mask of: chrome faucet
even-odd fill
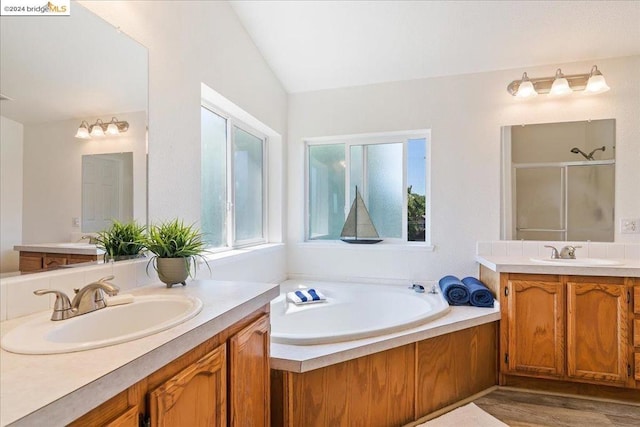
[[[80,239],[80,241],[88,239],[89,240],[89,244],[98,244],[96,236],[92,235],[83,235]]]
[[[554,246],[548,245],[543,246],[552,250],[551,253],[551,259],[560,259],[560,256],[557,250]]]
[[[565,259],[576,259],[575,252],[576,248],[581,248],[581,246],[573,246],[569,245],[562,248],[560,254],[560,258]]]
[[[576,259],[575,252],[576,249],[581,248],[581,246],[573,246],[569,245],[562,248],[560,252],[553,246],[549,245],[543,246],[552,249],[551,255],[551,259]]]
[[[114,276],[108,276],[100,279],[85,286],[81,289],[74,289],[75,295],[71,302],[68,297],[63,291],[43,289],[34,291],[35,295],[56,294],[56,299],[51,319],[54,321],[63,320],[91,312],[106,307],[106,303],[104,300],[104,291],[110,296],[118,295],[119,287],[107,281],[114,279]]]

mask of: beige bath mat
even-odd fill
[[[415,427],[508,427],[508,425],[495,418],[478,407],[475,404],[471,403],[454,410],[430,421]]]

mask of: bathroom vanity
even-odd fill
[[[279,287],[275,284],[195,280],[186,287],[167,289],[158,285],[136,290],[133,295],[190,295],[203,301],[202,311],[194,317],[170,329],[146,337],[116,345],[72,353],[44,355],[23,355],[2,351],[0,425],[109,425],[113,426],[164,425],[268,425],[269,415],[269,301],[279,294]],[[1,322],[3,335],[33,316]]]
[[[501,312],[499,348],[499,385],[521,386],[576,393],[585,393],[616,398],[640,398],[640,261],[626,260],[620,265],[583,266],[578,263],[574,266],[541,264],[525,257],[478,256],[481,280],[489,285],[500,301]]]
[[[81,243],[48,243],[42,244],[18,245],[14,246],[14,250],[19,251],[19,269],[21,273],[30,272],[44,271],[58,268],[65,265],[96,261],[104,255],[104,251],[97,248],[95,244]]]

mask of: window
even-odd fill
[[[201,223],[204,239],[210,247],[222,248],[227,247],[241,247],[265,242],[266,207],[265,202],[265,165],[266,137],[235,119],[219,111],[212,106],[203,103],[201,110],[201,131],[202,169],[201,198],[202,202]]]
[[[428,220],[427,216],[428,186],[427,177],[429,131],[424,131],[369,137],[351,137],[332,140],[307,141],[307,191],[308,201],[307,240],[338,240],[348,211],[356,193],[356,187],[361,194],[380,237],[388,241],[428,242]]]

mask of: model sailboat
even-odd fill
[[[361,196],[356,185],[356,195],[341,233],[341,240],[348,243],[363,244],[370,244],[382,242],[376,229],[371,220],[369,213]]]

